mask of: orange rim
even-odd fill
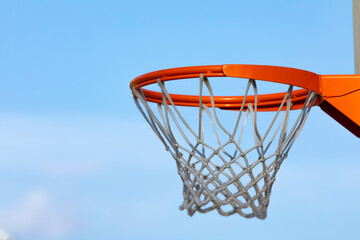
[[[235,64],[231,65],[220,65],[200,66],[176,68],[162,70],[149,73],[140,76],[131,81],[130,86],[131,89],[141,89],[147,101],[156,103],[160,103],[164,100],[162,93],[143,89],[145,86],[156,83],[158,79],[163,82],[182,79],[193,78],[199,78],[201,73],[206,77],[230,77],[251,79],[274,82],[291,85],[303,88],[292,92],[292,110],[302,108],[308,94],[309,90],[320,93],[320,76],[314,73],[307,71],[298,69],[282,67],[259,65],[240,65]],[[285,92],[280,93],[257,95],[257,105],[258,111],[274,111],[278,109],[285,96]],[[244,96],[214,96],[215,107],[230,110],[239,110],[244,99]],[[170,94],[170,96],[175,105],[182,106],[190,106],[195,107],[199,106],[199,96],[190,95]],[[212,107],[210,96],[202,96],[202,103]],[[255,96],[247,96],[245,102],[248,103],[255,103]],[[318,98],[314,105],[318,105],[323,101],[322,98]],[[281,110],[285,110],[285,107]]]

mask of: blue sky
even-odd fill
[[[288,1],[189,1],[17,1],[0,2],[0,65],[0,187],[2,191],[0,202],[0,228],[21,239],[91,239],[95,238],[114,239],[217,239],[241,237],[251,239],[266,238],[273,239],[359,239],[360,189],[360,166],[358,154],[359,140],[315,106],[303,130],[280,170],[272,194],[267,220],[245,219],[239,216],[223,217],[214,212],[190,217],[178,208],[182,199],[182,187],[174,162],[146,124],[132,100],[129,84],[132,79],[144,73],[165,68],[198,65],[232,63],[277,65],[304,69],[320,74],[353,74],[352,1],[318,0]]]

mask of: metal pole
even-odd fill
[[[353,0],[353,24],[354,44],[354,51],[355,69],[355,74],[360,74],[360,23],[360,0]]]

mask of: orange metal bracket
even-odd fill
[[[324,101],[319,105],[321,109],[337,121],[356,136],[360,138],[360,75],[320,75],[321,90],[320,93],[324,98]]]

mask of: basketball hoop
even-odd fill
[[[216,65],[212,66],[186,67],[163,70],[150,73],[135,78],[130,85],[136,105],[145,119],[176,161],[178,171],[183,183],[183,202],[179,209],[186,210],[190,216],[197,212],[205,213],[214,210],[225,216],[237,213],[247,218],[256,217],[262,219],[266,217],[272,187],[278,170],[304,125],[312,107],[318,105],[356,135],[360,137],[359,114],[349,114],[347,110],[339,110],[339,103],[332,100],[344,95],[358,98],[355,92],[360,88],[358,79],[351,78],[349,88],[334,89],[333,76],[323,76],[303,70],[281,67],[253,65]],[[243,81],[248,78],[246,87],[241,90],[241,96],[215,96],[211,83],[212,78],[231,77]],[[183,95],[170,93],[165,86],[165,82],[175,80],[197,81],[199,85],[199,95]],[[284,93],[258,94],[259,90],[258,83],[263,81],[289,85]],[[225,112],[233,112],[235,121],[233,125],[225,127],[219,116]],[[197,109],[197,114],[189,120],[197,122],[196,127],[192,126],[183,114],[186,107]],[[159,91],[151,91],[143,88],[149,85],[158,86]],[[260,113],[267,114],[265,118]],[[301,88],[295,91],[295,87]],[[206,90],[209,94],[205,96]]]

